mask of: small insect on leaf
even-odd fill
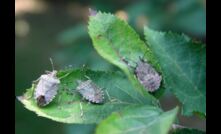
[[[45,106],[50,103],[57,94],[58,86],[60,84],[60,80],[56,77],[57,72],[58,71],[54,70],[53,64],[51,59],[50,58],[53,70],[52,72],[47,72],[47,74],[45,74],[41,75],[38,81],[38,83],[35,89],[34,94],[34,98],[36,101],[38,106],[40,107]]]
[[[143,86],[150,92],[153,92],[157,90],[158,89],[159,89],[161,82],[162,78],[156,71],[152,66],[143,60],[140,60],[137,64],[136,68],[135,69],[135,74],[138,79]]]
[[[129,62],[124,58],[121,60],[128,65],[130,67],[134,69],[134,73],[138,80],[147,90],[147,91],[152,92],[153,92],[159,89],[159,88],[161,84],[162,78],[160,74],[146,61],[142,58],[139,58],[139,61],[134,63],[137,65],[134,68],[131,64],[130,66]]]
[[[92,80],[88,80],[84,81],[79,80],[77,81],[78,85],[76,89],[83,97],[85,99],[90,102],[95,103],[103,103],[104,99],[104,94],[102,90],[94,83],[93,84]]]

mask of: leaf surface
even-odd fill
[[[152,30],[146,26],[144,30],[147,43],[157,58],[162,69],[163,74],[165,83],[165,87],[171,90],[180,101],[183,105],[182,113],[185,115],[192,115],[193,112],[200,112],[206,115],[206,53],[206,49],[205,44],[200,43],[192,40],[185,35],[180,35],[170,32],[160,32]]]
[[[93,44],[98,53],[104,58],[111,63],[117,66],[124,71],[124,73],[128,76],[135,88],[135,89],[144,94],[148,94],[146,90],[140,83],[137,79],[134,74],[134,69],[139,61],[140,61],[140,57],[147,61],[159,72],[160,72],[160,67],[153,55],[151,51],[147,46],[140,38],[138,34],[124,21],[111,14],[98,12],[95,16],[90,16],[89,24],[88,26],[89,34],[93,42]]]
[[[171,127],[171,126],[175,119],[178,111],[178,107],[172,110],[167,112],[163,112],[159,109],[155,107],[147,106],[136,106],[134,107],[126,108],[122,111],[118,112],[116,112],[111,115],[106,119],[101,122],[98,126],[96,130],[96,134],[104,134],[102,133],[109,134],[167,134]]]
[[[34,85],[29,89],[27,91],[23,96],[18,97],[20,101],[24,104],[27,109],[33,111],[39,115],[59,122],[70,123],[86,123],[84,124],[93,123],[97,123],[99,122],[113,112],[132,105],[154,105],[153,100],[145,96],[134,90],[130,83],[125,76],[121,73],[116,72],[112,73],[87,70],[71,70],[59,71],[57,75],[61,80],[61,83],[59,88],[58,93],[54,100],[48,105],[42,108],[37,106],[36,102],[33,97]],[[86,80],[88,79],[84,76],[88,76],[97,86],[103,89],[105,95],[105,99],[104,104],[95,104],[89,103],[85,100],[83,100],[80,94],[74,91],[77,85],[77,80]],[[83,116],[80,115],[83,113]]]

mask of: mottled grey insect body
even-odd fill
[[[78,85],[76,89],[83,97],[85,99],[90,102],[95,103],[103,103],[104,99],[104,95],[102,90],[94,83],[93,84],[92,80],[81,81],[79,80],[77,81],[79,85]]]
[[[41,107],[44,106],[45,106],[51,102],[53,100],[57,93],[58,87],[59,83],[60,85],[60,80],[56,77],[57,71],[53,70],[55,71],[49,72],[47,73],[49,74],[43,74],[39,79],[39,81],[37,85],[34,93],[34,97],[37,102],[37,105]]]
[[[148,91],[153,92],[157,90],[160,86],[162,78],[151,65],[146,62],[142,60],[140,60],[137,64],[136,68],[135,69],[135,74],[138,79],[140,82]]]

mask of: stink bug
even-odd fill
[[[45,106],[51,102],[56,95],[57,93],[59,83],[60,85],[60,80],[56,77],[57,71],[55,70],[54,69],[52,60],[50,59],[53,70],[52,72],[47,71],[47,73],[40,76],[40,78],[36,81],[38,82],[34,92],[34,98],[36,101],[38,106],[40,107]]]
[[[94,83],[93,83],[91,79],[85,81],[77,80],[78,85],[76,89],[76,91],[78,91],[83,97],[85,99],[90,102],[95,103],[103,103],[104,99],[104,94],[102,90]]]
[[[137,64],[136,68],[135,69],[135,74],[137,78],[140,82],[148,91],[153,92],[157,90],[160,86],[160,85],[162,78],[157,72],[149,63],[144,61],[144,60],[141,59]]]
[[[143,58],[139,57],[139,61],[135,63],[137,64],[135,65],[137,66],[133,67],[130,65],[128,63],[125,59],[121,60],[124,62],[129,66],[134,69],[134,73],[136,77],[139,81],[149,92],[153,92],[157,90],[158,89],[159,89],[161,82],[162,78],[160,74],[146,61]]]

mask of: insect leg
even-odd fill
[[[135,69],[137,67],[132,66],[129,62],[124,56],[122,59],[121,57],[122,62],[123,62],[130,68]],[[131,61],[135,64],[138,64],[134,61],[130,60]]]
[[[58,78],[58,79],[62,79],[66,77],[73,72],[68,72],[70,73],[67,73],[64,75]]]
[[[89,80],[91,80],[91,78],[89,76],[85,75],[83,76]]]
[[[57,100],[58,106],[60,104],[61,100],[61,95],[58,96],[58,102]]]
[[[80,112],[80,117],[83,117],[83,108],[81,102],[80,103],[80,108],[81,114]]]
[[[40,80],[41,77],[39,77],[39,78],[33,81],[31,82],[36,85]]]
[[[110,102],[118,101],[119,100],[113,97],[111,98],[107,90],[105,90],[106,93]]]
[[[33,84],[32,83],[31,94],[28,96],[26,96],[26,99],[29,99],[33,96],[35,87],[37,85]]]
[[[105,90],[106,93],[110,102],[111,102],[111,98],[107,90]]]
[[[32,81],[32,85],[31,94],[30,96],[26,96],[27,99],[29,99],[33,96],[35,88],[36,88],[36,86],[40,80],[40,76],[37,80]]]

